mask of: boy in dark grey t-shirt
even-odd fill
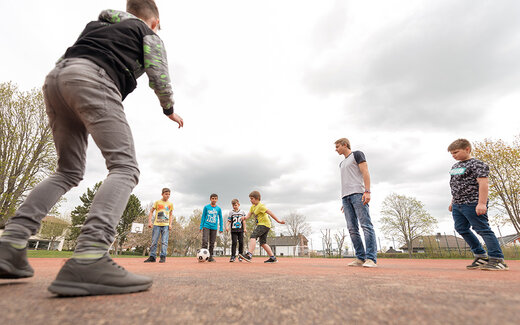
[[[471,157],[471,145],[467,139],[459,139],[450,144],[448,150],[458,162],[454,164],[450,172],[450,184],[452,196],[452,202],[449,207],[454,219],[456,231],[461,235],[468,244],[474,254],[475,258],[472,264],[468,265],[466,269],[501,270],[507,270],[508,266],[504,262],[504,257],[498,241],[494,233],[489,226],[487,213],[488,191],[488,183],[489,167],[483,162]],[[488,250],[488,254],[483,248],[478,239],[470,229],[471,227],[482,237]]]

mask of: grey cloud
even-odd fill
[[[308,71],[305,79],[309,88],[321,94],[343,94],[349,97],[345,104],[345,117],[391,129],[402,128],[422,129],[459,127],[480,122],[489,105],[501,97],[517,91],[520,69],[516,59],[520,56],[520,39],[518,35],[520,6],[519,2],[481,3],[469,2],[462,3],[447,2],[440,7],[426,12],[421,12],[416,15],[378,32],[356,53],[344,52],[321,66]],[[318,50],[317,57],[322,53]]]

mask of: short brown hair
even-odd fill
[[[214,193],[210,195],[210,199],[214,197],[218,199],[218,195]]]
[[[159,19],[159,12],[156,4],[154,0],[127,0],[127,4],[126,9],[127,12],[132,14],[135,16],[144,20],[147,20],[151,18],[155,18]]]
[[[162,194],[166,193],[167,192],[171,193],[169,192],[171,192],[169,188],[163,188],[162,190]]]
[[[471,150],[472,149],[471,144],[467,139],[460,138],[452,142],[448,147],[448,152],[449,152],[460,149],[464,149],[468,148]]]
[[[238,199],[234,199],[231,201],[232,205],[236,203],[239,203],[239,200]]]
[[[341,138],[337,140],[336,139],[335,144],[346,145],[348,149],[351,149],[350,141],[346,138]]]
[[[249,197],[256,198],[254,199],[261,200],[261,196],[260,192],[255,190],[256,191],[252,191],[249,195]]]

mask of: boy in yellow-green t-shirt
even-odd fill
[[[168,201],[171,193],[169,188],[162,188],[162,199],[155,202],[149,214],[149,218],[148,227],[153,228],[152,233],[152,243],[150,249],[150,255],[148,259],[144,261],[145,263],[154,262],[156,261],[157,248],[159,237],[161,235],[161,242],[160,263],[165,263],[166,258],[168,243],[169,232],[172,228],[172,220],[173,204]],[[154,223],[152,224],[152,216],[155,215]]]
[[[260,246],[265,250],[269,257],[270,258],[263,263],[276,263],[277,260],[267,242],[267,236],[271,227],[271,222],[269,216],[270,216],[276,221],[281,224],[285,224],[284,220],[280,220],[275,216],[273,212],[266,208],[266,206],[260,202],[261,196],[258,191],[254,191],[249,194],[249,197],[252,205],[248,214],[242,219],[245,220],[254,215],[258,224],[250,237],[249,247],[249,251],[244,254],[238,255],[248,262],[252,261],[252,252],[255,249],[257,237],[259,240]]]

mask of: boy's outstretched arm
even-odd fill
[[[285,224],[285,222],[286,221],[280,220],[275,216],[273,212],[268,209],[267,208],[266,213],[269,215],[276,221],[281,224]]]
[[[179,127],[183,127],[183,120],[179,115],[175,114],[173,108],[174,106],[173,93],[170,80],[166,52],[162,41],[158,35],[148,35],[143,38],[144,56],[144,69],[149,79],[149,85],[154,91],[160,102],[164,114],[168,116],[171,120],[177,123]]]
[[[247,220],[250,216],[251,218],[252,213],[251,212],[247,212],[249,213],[244,217],[242,217],[242,220]]]

